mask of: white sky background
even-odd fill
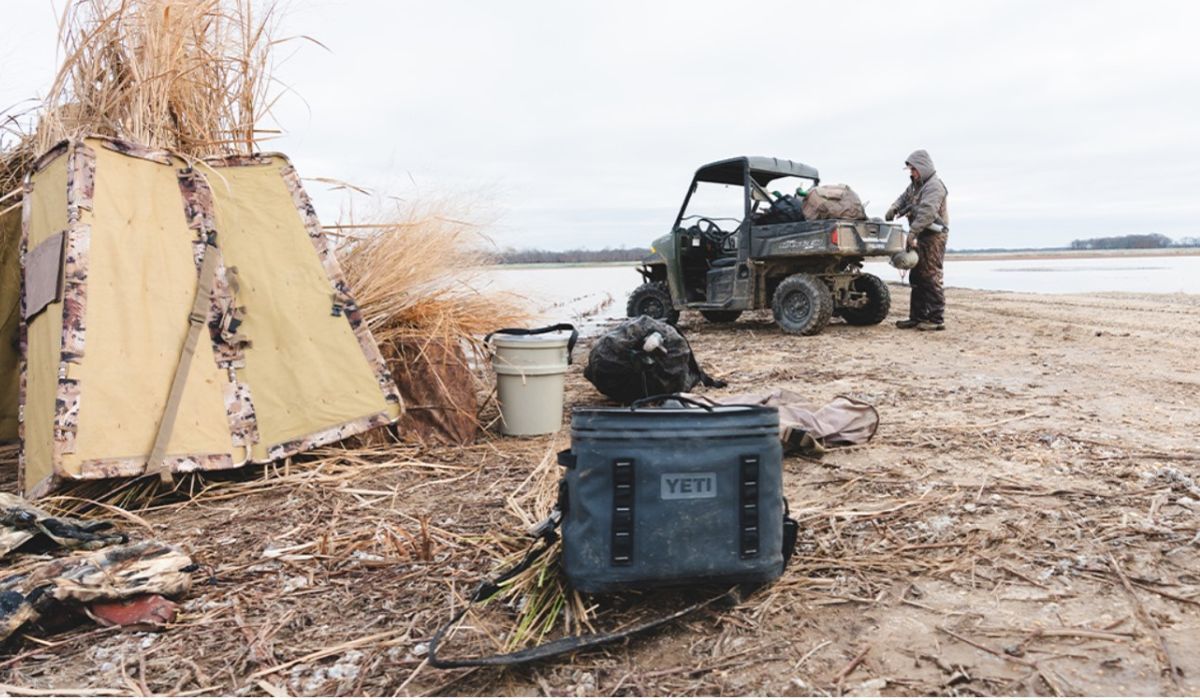
[[[1200,234],[1200,2],[731,2],[451,2],[293,0],[281,34],[310,34],[331,49],[293,43],[276,75],[300,95],[282,99],[275,116],[288,133],[268,146],[288,153],[304,176],[339,178],[409,202],[440,197],[475,202],[498,246],[553,248],[643,245],[669,229],[694,169],[704,163],[735,155],[772,155],[819,167],[823,181],[850,183],[879,216],[906,184],[902,161],[915,148],[928,148],[950,192],[953,248],[1058,246],[1076,238],[1156,231],[1175,238]],[[56,19],[49,0],[6,0],[0,31],[0,109],[47,90],[55,68]],[[324,220],[337,219],[346,197],[309,184]]]

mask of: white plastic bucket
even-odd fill
[[[571,348],[577,335],[571,327],[564,324],[553,328],[565,330],[548,330],[522,331],[520,335],[513,331],[499,331],[489,337],[493,349],[492,364],[497,376],[497,393],[501,417],[501,432],[506,435],[521,436],[542,435],[556,432],[562,427],[565,377],[569,362]]]

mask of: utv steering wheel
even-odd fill
[[[696,224],[700,230],[702,238],[712,242],[717,248],[723,252],[730,252],[727,243],[737,232],[737,229],[729,232],[722,230],[718,224],[712,220],[704,217],[698,217]]]
[[[700,231],[701,238],[715,242],[719,242],[724,237],[725,233],[715,221],[704,217],[698,217],[696,221],[696,226]]]

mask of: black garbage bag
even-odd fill
[[[699,367],[687,341],[674,327],[645,315],[623,322],[597,340],[592,348],[584,375],[602,394],[618,402],[627,403],[650,396],[689,391],[698,384],[710,387],[723,387],[725,383],[712,378]]]

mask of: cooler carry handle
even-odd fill
[[[760,409],[765,407],[760,404],[747,404],[743,403],[733,404],[724,404],[718,403],[707,397],[694,398],[683,394],[674,393],[670,394],[662,394],[645,397],[632,402],[629,407],[630,411],[635,411],[639,408],[644,408],[648,403],[663,402],[670,400],[674,400],[686,405],[697,407],[712,412],[716,407],[727,408],[741,408]]]
[[[635,400],[630,404],[629,409],[631,412],[644,407],[651,403],[660,402],[664,402],[668,400],[674,400],[686,405],[702,408],[710,413],[714,410],[714,406],[684,395],[676,393],[670,394],[661,394],[650,396]]]

